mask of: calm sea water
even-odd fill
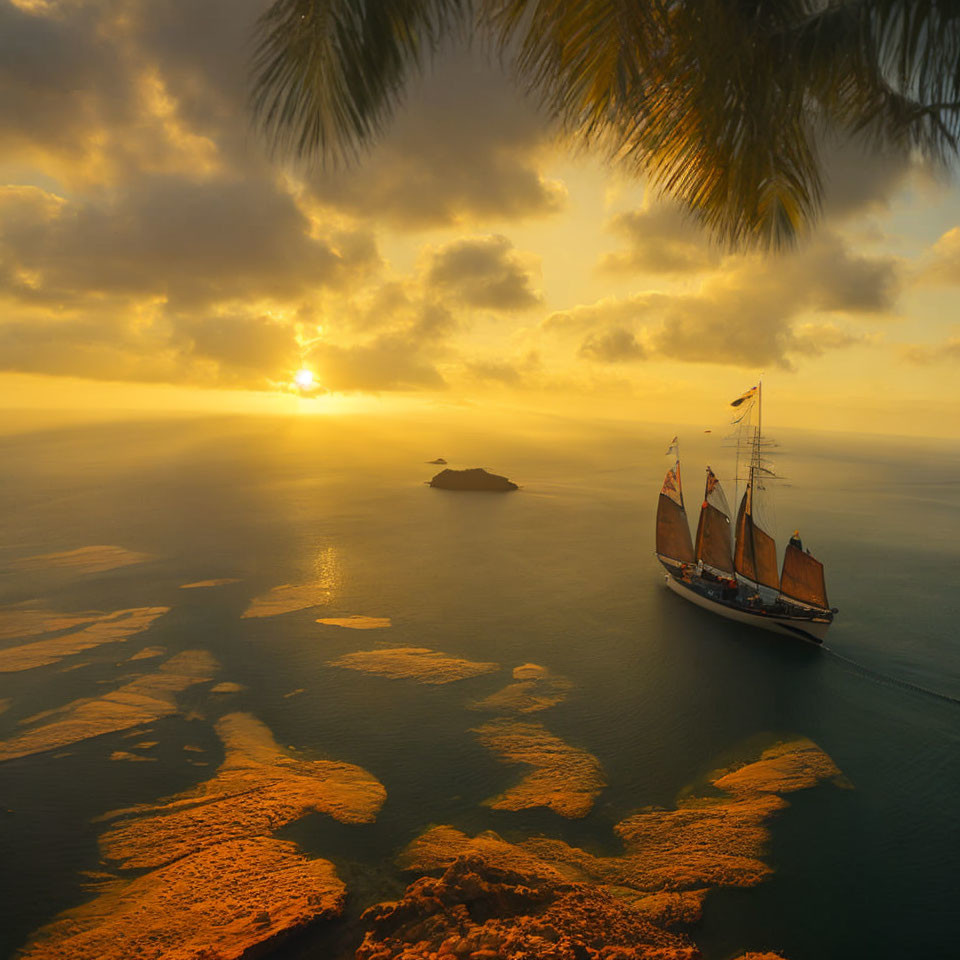
[[[666,591],[651,549],[655,500],[673,427],[574,426],[545,419],[494,432],[465,414],[457,422],[225,419],[34,429],[0,438],[0,561],[93,544],[116,544],[154,556],[146,563],[86,576],[2,574],[0,603],[39,599],[62,611],[164,604],[174,608],[146,633],[48,667],[0,676],[1,737],[11,736],[22,718],[119,685],[135,666],[122,661],[142,646],[209,649],[223,665],[220,678],[246,684],[246,692],[216,701],[201,693],[184,698],[203,710],[153,724],[157,763],[115,763],[108,756],[131,742],[118,734],[78,744],[67,757],[35,756],[0,766],[0,955],[9,954],[54,913],[88,899],[79,871],[98,869],[96,815],[190,787],[215,769],[189,766],[183,744],[198,743],[221,755],[211,724],[220,711],[248,709],[272,728],[279,742],[362,765],[383,781],[389,797],[375,825],[349,827],[312,815],[284,831],[308,852],[333,860],[351,888],[350,915],[401,890],[406,881],[391,865],[396,852],[431,823],[495,830],[511,838],[546,833],[598,851],[615,851],[611,826],[638,806],[665,805],[750,737],[788,733],[809,736],[831,754],[856,789],[825,786],[796,796],[772,829],[773,880],[756,889],[714,892],[693,935],[709,960],[722,960],[746,949],[779,949],[792,960],[949,955],[956,943],[960,705],[885,681],[827,652],[714,619]],[[827,643],[832,650],[875,672],[960,698],[960,445],[783,433],[777,464],[789,480],[775,493],[778,542],[796,526],[827,567],[830,600],[842,610]],[[587,818],[568,822],[548,812],[493,812],[481,802],[516,781],[517,770],[496,762],[469,734],[483,716],[463,707],[504,685],[504,672],[435,688],[330,668],[328,660],[381,642],[424,646],[505,666],[536,662],[576,682],[567,701],[535,718],[602,760],[610,783]],[[310,580],[321,573],[331,579],[334,597],[324,607],[266,619],[239,619],[250,598],[277,584]],[[486,466],[523,484],[516,495],[453,494],[424,486],[441,454],[454,466]],[[688,502],[697,504],[704,462],[728,477],[732,458],[717,438],[697,433],[683,447]],[[390,616],[391,629],[365,632],[318,626],[316,616]],[[183,582],[233,576],[241,582],[212,590],[178,590]],[[322,939],[287,946],[285,956],[321,955]]]

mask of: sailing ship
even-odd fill
[[[667,588],[698,606],[735,621],[815,643],[822,643],[837,611],[828,604],[823,565],[804,549],[798,531],[790,538],[778,575],[776,542],[759,515],[759,497],[772,473],[762,453],[766,442],[762,436],[762,386],[760,382],[730,404],[738,410],[737,478],[741,476],[740,463],[744,461],[744,489],[734,521],[719,480],[708,465],[695,541],[691,539],[683,496],[678,441],[675,437],[668,453],[675,456],[674,466],[668,469],[659,495],[656,528],[656,554],[667,573]],[[756,423],[751,414],[756,409]]]

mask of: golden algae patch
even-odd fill
[[[250,949],[321,918],[334,917],[342,911],[346,890],[329,861],[305,859],[292,843],[271,838],[257,837],[230,840],[196,851],[172,864],[121,885],[115,884],[86,905],[63,914],[37,932],[21,954],[23,960],[187,960],[240,960]]]
[[[188,583],[180,585],[180,589],[192,589],[209,588],[241,582],[238,578],[219,578]]]
[[[158,618],[169,611],[169,607],[144,607],[116,611],[102,616],[79,631],[44,640],[36,641],[0,650],[0,673],[21,671],[55,663],[64,658],[104,644],[123,641],[147,629]]]
[[[267,727],[250,714],[234,713],[221,718],[215,727],[225,747],[225,758],[215,775],[195,788],[154,805],[144,805],[108,814],[107,818],[125,817],[100,837],[102,854],[125,868],[153,868],[169,863],[194,851],[220,843],[229,838],[267,835],[313,811],[324,813],[344,823],[372,823],[387,795],[378,779],[356,765],[330,760],[298,760],[280,748]]]
[[[507,762],[528,765],[534,769],[515,786],[484,803],[495,809],[513,811],[543,806],[567,818],[579,818],[588,814],[596,797],[606,785],[601,764],[592,754],[568,744],[537,723],[526,723],[497,719],[474,730],[482,744]]]
[[[0,762],[60,748],[85,740],[149,723],[159,718],[177,713],[176,696],[190,686],[211,680],[218,667],[217,662],[206,651],[184,651],[160,665],[156,672],[144,675],[99,697],[76,700],[59,709],[36,716],[50,721],[0,743]]]
[[[333,594],[327,581],[323,580],[302,584],[287,584],[278,586],[252,600],[243,614],[242,618],[259,618],[270,617],[313,607],[328,602]]]
[[[514,682],[486,697],[471,704],[472,709],[503,713],[525,714],[547,709],[563,701],[572,686],[571,682],[565,678],[554,674],[546,668],[535,664],[524,664],[513,669]]]
[[[0,714],[4,713],[9,707],[11,702],[9,699],[0,699]]]
[[[328,663],[332,666],[355,670],[393,679],[408,679],[427,684],[444,684],[500,670],[499,664],[488,662],[476,662],[454,657],[427,648],[403,647],[353,652]]]
[[[488,831],[473,838],[451,827],[434,827],[412,842],[400,856],[399,865],[412,870],[435,871],[449,868],[460,857],[479,857],[497,870],[509,870],[538,880],[555,871],[571,882],[599,885],[638,912],[661,925],[691,922],[699,917],[703,899],[709,889],[721,886],[752,886],[765,880],[773,871],[762,859],[770,836],[766,825],[769,818],[789,804],[774,790],[789,793],[836,777],[837,769],[828,756],[807,739],[800,739],[770,747],[753,763],[714,776],[713,785],[720,785],[729,776],[739,792],[734,795],[684,798],[674,810],[649,809],[624,820],[614,828],[625,844],[622,854],[602,857],[555,839],[540,837],[513,844]]]
[[[225,681],[217,684],[210,689],[210,692],[214,694],[227,694],[243,692],[247,688],[242,684],[231,681]]]
[[[146,762],[156,762],[156,758],[143,756],[125,751],[118,750],[111,753],[110,760],[115,761]]]
[[[316,622],[321,624],[361,630],[387,628],[392,625],[390,618],[380,617],[373,617],[358,615],[341,618],[325,618],[317,619]]]
[[[22,604],[0,607],[0,640],[22,638],[69,629],[99,620],[105,615],[101,612],[93,611],[68,614]]]
[[[131,551],[119,546],[111,545],[92,545],[72,550],[32,556],[14,562],[12,566],[23,571],[34,571],[53,569],[79,574],[97,573],[143,562],[152,558],[150,554]]]
[[[130,662],[146,659],[150,659],[165,655],[167,652],[166,648],[162,646],[151,646],[143,649],[131,656],[127,661]]]

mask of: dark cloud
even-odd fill
[[[541,158],[554,139],[549,125],[506,77],[500,67],[475,50],[450,51],[424,79],[378,145],[354,168],[311,175],[310,184],[319,201],[358,216],[373,217],[402,229],[409,229],[542,216],[558,212],[567,202],[564,184],[546,178],[541,171]]]
[[[311,224],[291,198],[269,183],[225,180],[197,184],[174,176],[141,177],[135,187],[103,198],[77,202],[62,201],[36,188],[0,188],[0,260],[9,280],[12,275],[39,276],[38,288],[17,291],[27,298],[39,293],[62,302],[87,294],[120,293],[161,296],[180,303],[262,297],[289,299],[325,285],[339,285],[351,268],[368,266],[377,259],[370,237],[348,238],[339,251],[330,240],[313,237]]]
[[[608,330],[589,334],[581,344],[579,351],[581,357],[606,363],[616,363],[641,360],[646,357],[646,352],[642,345],[638,342],[634,333],[619,327]]]
[[[897,192],[905,187],[912,176],[930,176],[930,166],[911,155],[908,150],[877,149],[874,143],[861,138],[849,138],[841,140],[834,140],[824,145],[821,151],[824,174],[823,210],[826,220],[837,222],[863,213],[883,211]]]
[[[700,272],[713,268],[720,261],[720,252],[710,241],[706,233],[690,220],[676,204],[659,200],[640,209],[616,215],[607,226],[627,242],[626,250],[605,255],[600,262],[600,269],[620,273],[682,274]]]
[[[426,275],[426,282],[429,287],[453,298],[468,306],[504,311],[529,309],[539,304],[541,297],[531,288],[532,276],[526,258],[517,251],[506,237],[497,235],[465,238],[446,244],[432,253]]]

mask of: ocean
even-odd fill
[[[122,687],[158,661],[130,657],[147,648],[208,651],[221,664],[215,680],[238,685],[216,695],[201,683],[181,692],[176,711],[141,726],[0,762],[0,955],[12,956],[45,922],[92,897],[90,873],[106,871],[97,846],[102,814],[176,794],[211,776],[224,753],[213,722],[233,710],[255,715],[284,747],[361,766],[382,782],[388,797],[374,823],[347,824],[313,813],[278,831],[307,854],[333,861],[350,894],[341,933],[372,903],[398,897],[410,879],[394,863],[399,850],[432,825],[449,824],[469,834],[491,829],[510,840],[547,835],[601,854],[620,849],[612,825],[647,805],[673,807],[679,795],[754,743],[789,736],[809,737],[833,758],[852,790],[825,784],[789,796],[790,806],[771,822],[770,879],[757,887],[713,890],[690,935],[708,960],[725,960],[747,950],[776,950],[792,960],[945,956],[955,952],[960,774],[960,443],[778,431],[775,531],[780,550],[795,527],[826,568],[830,601],[841,610],[822,649],[722,621],[668,593],[653,552],[653,518],[673,427],[518,416],[493,426],[479,410],[441,417],[227,417],[23,427],[0,436],[0,603],[67,612],[169,607],[145,631],[0,676],[0,741],[44,721],[36,715]],[[531,718],[600,762],[607,784],[585,818],[568,819],[546,809],[496,810],[483,803],[516,782],[519,769],[499,761],[471,732],[490,717],[469,706],[505,686],[511,669],[531,662],[571,681],[564,700]],[[339,657],[386,647],[416,647],[501,668],[438,686],[332,666]],[[693,524],[706,462],[725,481],[734,457],[718,434],[680,432],[685,492]],[[483,466],[522,485],[515,494],[458,493],[426,487],[438,456],[454,467]],[[317,584],[319,604],[273,616],[241,617],[251,600],[282,584]],[[145,556],[100,571],[23,559],[107,544]],[[333,956],[331,930],[320,927],[276,948],[271,957]],[[390,625],[364,631],[315,621],[353,617],[388,618]],[[188,590],[184,584],[221,579],[233,582]],[[14,635],[0,641],[0,650],[28,641]]]

